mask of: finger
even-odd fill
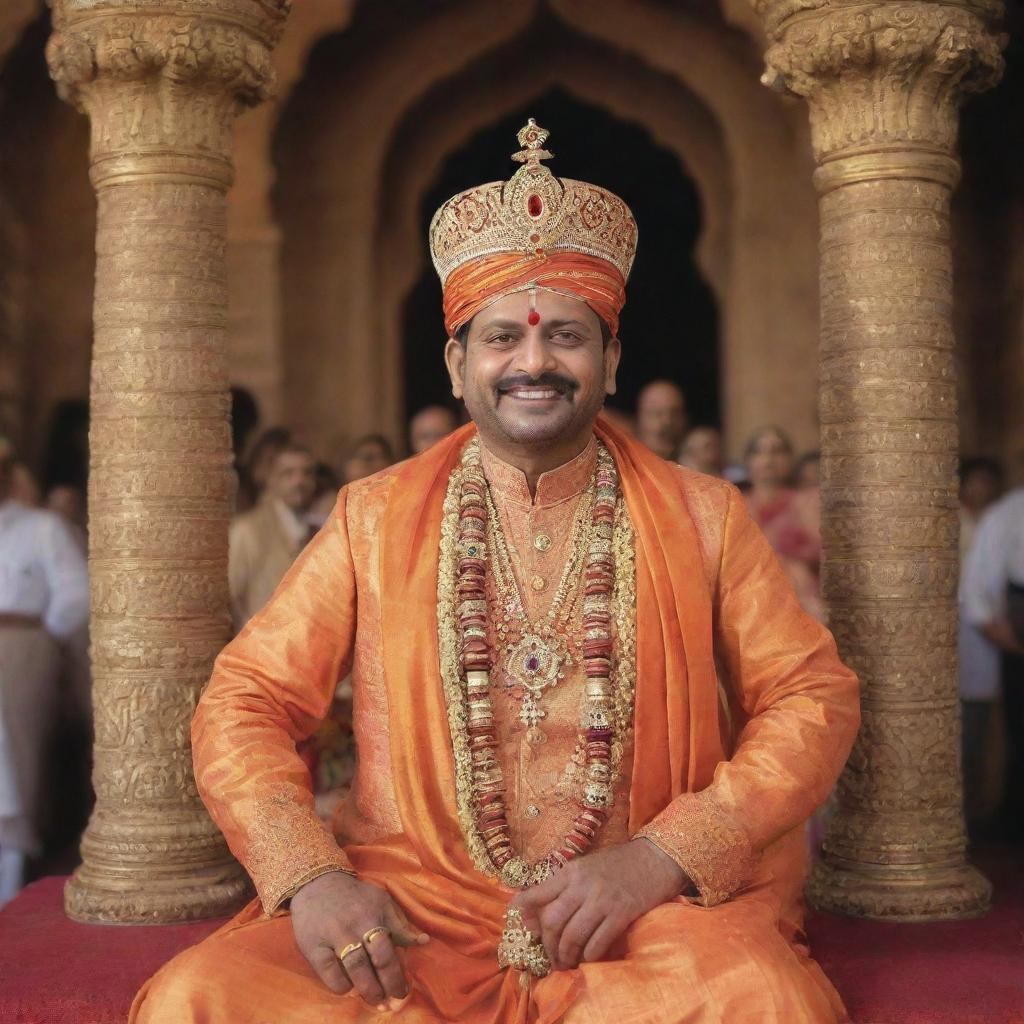
[[[610,916],[605,918],[592,933],[583,950],[582,959],[587,962],[592,962],[600,960],[605,957],[613,943],[621,936],[628,926],[623,926]]]
[[[333,949],[326,946],[317,946],[307,958],[310,965],[326,986],[333,992],[339,995],[344,995],[351,991],[352,984],[337,957]]]
[[[543,906],[557,898],[566,887],[568,880],[568,872],[558,870],[539,883],[517,893],[511,903],[521,910],[529,908]]]
[[[575,967],[579,964],[583,951],[593,934],[606,918],[606,913],[584,904],[566,924],[561,934],[556,956],[551,959],[562,967]]]
[[[386,1009],[386,1005],[384,992],[365,948],[361,947],[347,954],[341,964],[353,985],[367,1003],[380,1009]]]
[[[402,964],[393,943],[386,933],[377,933],[365,946],[378,979],[386,997],[400,1000],[405,998],[409,991]]]
[[[421,945],[429,941],[429,936],[410,923],[401,909],[392,899],[385,908],[384,915],[384,923],[389,929],[391,933],[391,941],[395,946],[406,947]]]
[[[539,911],[539,934],[549,958],[553,963],[557,962],[561,938],[566,925],[574,916],[582,904],[582,897],[569,891],[567,891]]]

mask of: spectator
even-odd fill
[[[673,460],[677,457],[687,426],[685,397],[681,389],[673,382],[666,380],[656,380],[647,384],[639,394],[637,402],[637,437],[653,451],[664,459]]]
[[[688,432],[681,447],[678,460],[681,465],[712,476],[721,477],[724,469],[721,432],[715,428],[710,426],[698,426]]]
[[[1003,471],[999,463],[985,456],[962,459],[959,467],[960,539],[961,566],[971,546],[978,521],[986,508],[999,498],[1003,489]]]
[[[229,552],[229,579],[234,623],[237,631],[266,603],[296,557],[316,531],[306,520],[315,492],[315,460],[306,448],[291,442],[278,451],[271,465],[264,495],[254,508],[236,517],[231,526]]]
[[[793,466],[793,448],[788,436],[776,426],[759,429],[749,440],[745,450],[745,459],[750,485],[745,496],[752,516],[764,532],[790,577],[805,609],[820,619],[824,618],[819,579],[821,549],[820,526],[820,499],[816,488],[798,492],[787,485]]]
[[[798,491],[809,491],[818,490],[820,483],[820,461],[821,457],[819,451],[809,451],[800,456],[795,465],[792,475],[792,485]]]
[[[1003,707],[1007,755],[1000,826],[1005,838],[1024,838],[1024,649],[1009,619],[1008,591],[1024,558],[1024,487],[1015,489],[990,506],[978,522],[974,538],[964,564],[960,590],[961,631],[960,636],[963,663],[969,667],[969,675],[961,674],[964,746],[970,757],[965,759],[965,773],[978,770],[978,751],[985,751],[991,707],[1001,691]],[[965,779],[965,790],[971,785],[977,794],[978,779]]]
[[[413,455],[420,454],[456,429],[458,424],[456,415],[451,409],[438,405],[431,405],[422,409],[413,416],[410,422],[409,438],[410,450]]]
[[[291,431],[287,428],[279,426],[268,428],[258,437],[239,473],[239,486],[237,504],[237,511],[246,511],[259,502],[267,483],[271,467],[278,453],[291,443]]]
[[[387,468],[394,463],[393,449],[385,437],[378,434],[370,434],[359,438],[352,445],[349,454],[344,463],[343,472],[345,483],[351,483]]]
[[[58,643],[84,627],[89,613],[89,590],[86,563],[81,550],[63,521],[52,512],[29,507],[12,497],[14,454],[10,445],[0,438],[0,905],[12,897],[22,885],[26,858],[39,852],[39,792],[44,750],[56,713],[57,683],[61,665]]]

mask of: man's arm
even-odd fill
[[[88,572],[86,559],[68,527],[56,514],[49,514],[43,535],[41,557],[49,593],[49,598],[44,617],[44,626],[55,638],[64,639],[77,631],[88,622],[90,599]]]
[[[309,774],[294,746],[312,734],[329,711],[336,683],[350,671],[356,626],[356,584],[346,522],[347,492],[343,490],[330,520],[290,569],[269,604],[257,614],[217,659],[209,685],[202,696],[192,726],[196,781],[201,794],[232,850],[251,875],[267,912],[271,912],[305,883],[327,871],[350,870],[349,861],[316,815]]]
[[[840,662],[831,634],[802,609],[767,540],[751,519],[739,494],[731,492],[723,539],[716,616],[716,645],[736,698],[748,719],[737,740],[732,758],[718,766],[711,784],[701,792],[681,795],[638,833],[671,856],[698,888],[702,902],[709,906],[725,900],[749,880],[761,850],[806,819],[826,799],[849,754],[859,723],[859,688],[856,676]]]

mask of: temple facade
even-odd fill
[[[213,659],[230,632],[225,567],[232,492],[228,386],[248,388],[268,421],[285,421],[322,448],[375,429],[399,441],[412,396],[421,395],[414,353],[443,340],[438,301],[434,325],[416,313],[427,257],[422,215],[457,160],[472,161],[475,139],[538,103],[581,112],[612,166],[672,166],[681,197],[678,244],[662,240],[649,272],[678,275],[709,314],[698,322],[646,319],[626,347],[706,367],[692,385],[710,390],[732,452],[758,425],[777,421],[805,448],[822,447],[826,594],[840,650],[863,679],[864,728],[839,788],[838,808],[809,891],[818,906],[877,918],[926,919],[982,913],[989,886],[968,864],[960,796],[956,670],[956,461],[961,452],[997,454],[1020,479],[1024,376],[1024,182],[1011,173],[1024,142],[1011,112],[1024,87],[1019,61],[1003,85],[1004,13],[994,0],[678,0],[464,0],[374,3],[268,0],[54,0],[51,13],[32,0],[11,0],[0,15],[0,423],[32,456],[57,403],[88,398],[91,428],[89,498],[97,806],[83,844],[84,863],[67,888],[68,913],[87,921],[181,920],[227,911],[245,897],[246,882],[202,808],[191,777],[188,722]]]

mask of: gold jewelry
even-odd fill
[[[367,931],[362,937],[362,945],[367,946],[371,943],[373,939],[382,934],[390,936],[391,932],[390,929],[382,925],[379,925]]]
[[[336,950],[335,954],[338,960],[343,962],[345,958],[354,952],[363,948],[363,942],[357,942],[349,944],[340,950]]]

